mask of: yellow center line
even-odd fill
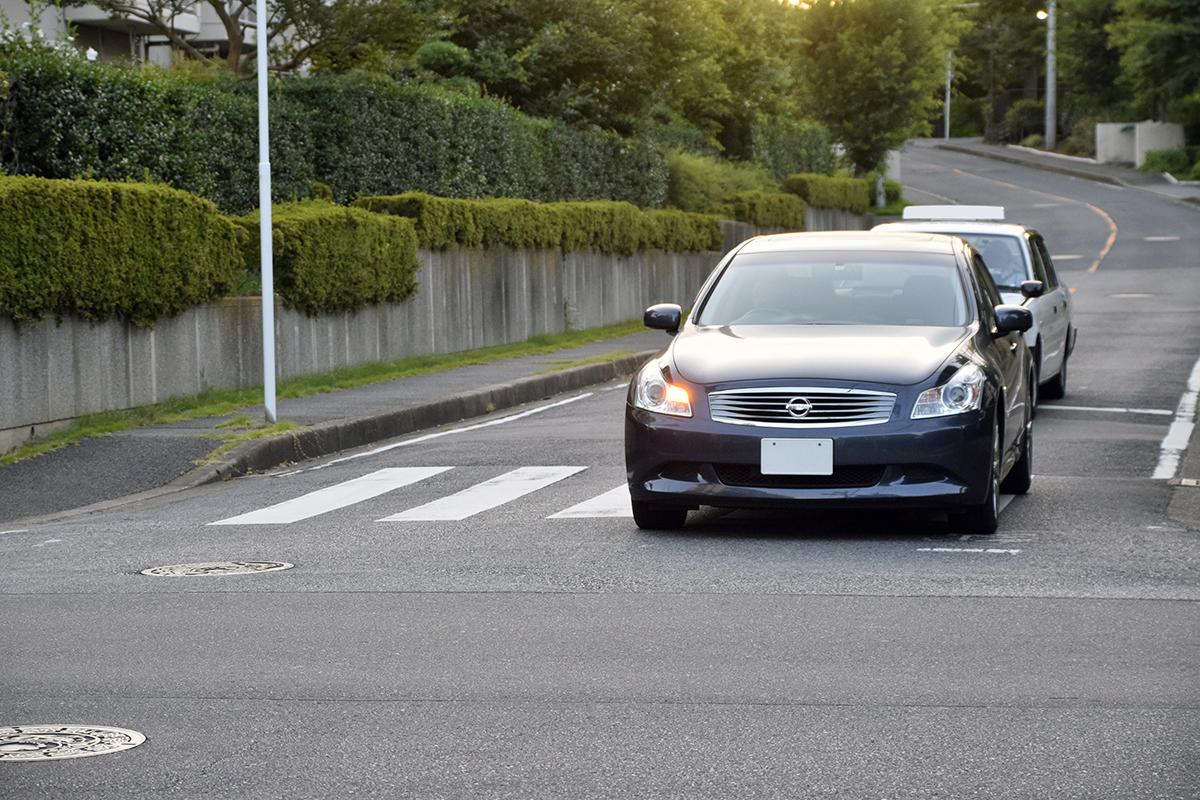
[[[1053,198],[1074,204],[1083,205],[1102,218],[1109,228],[1109,234],[1103,247],[1094,261],[1087,270],[1088,273],[1095,273],[1099,268],[1101,263],[1114,245],[1118,235],[1118,226],[1109,214],[1102,209],[1090,203],[1076,199],[1036,190],[993,178],[974,174],[958,168],[954,168],[953,172],[969,177],[994,183],[1018,190]]]

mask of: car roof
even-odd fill
[[[867,231],[851,231],[847,232],[810,232],[777,234],[757,236],[745,242],[737,253],[742,254],[801,251],[827,251],[831,250],[873,252],[902,252],[954,254],[960,240],[953,236],[924,232],[890,232],[883,234]]]
[[[913,220],[909,221],[883,223],[874,227],[873,231],[890,233],[905,232],[918,232],[956,234],[983,234],[1021,236],[1030,230],[1027,226],[1014,223],[960,220]]]

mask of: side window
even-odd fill
[[[1033,238],[1036,244],[1036,251],[1040,254],[1045,266],[1048,279],[1045,290],[1050,291],[1059,288],[1060,284],[1050,256],[1047,249],[1044,241],[1040,235]]]
[[[1042,282],[1046,291],[1050,291],[1052,287],[1048,276],[1047,261],[1044,257],[1043,252],[1043,248],[1039,247],[1040,237],[1036,235],[1027,235],[1027,241],[1033,265],[1034,278]]]
[[[995,324],[994,308],[1003,302],[995,283],[986,265],[978,255],[974,254],[972,258],[975,276],[975,283],[978,288],[985,324],[993,328]]]

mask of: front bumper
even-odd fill
[[[697,417],[686,419],[657,414],[627,405],[625,435],[627,476],[633,500],[668,505],[735,507],[912,507],[941,508],[983,503],[988,489],[991,438],[990,415],[987,410],[950,417],[922,420],[894,419],[884,424],[857,427],[800,429],[738,425],[708,420],[706,408],[697,408]],[[763,476],[759,471],[762,438],[825,438],[834,439],[834,476]]]

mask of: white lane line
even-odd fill
[[[1052,261],[1066,261],[1079,260],[1083,258],[1083,255],[1073,254],[1051,254]]]
[[[1014,495],[1001,495],[999,499],[998,508],[998,512],[1003,512],[1008,505],[1012,502],[1015,497]]]
[[[1068,405],[1046,404],[1039,406],[1039,411],[1051,410],[1058,411],[1100,412],[1109,413],[1151,415],[1158,416],[1172,416],[1174,412],[1164,409],[1108,407],[1072,406]]]
[[[37,544],[31,546],[38,548],[43,547],[49,544],[61,543],[63,540],[55,538],[49,539]]]
[[[463,433],[512,422],[584,399],[593,395],[593,391],[578,395],[511,415],[483,422],[428,434],[414,438],[378,447],[359,453],[335,459],[307,468],[278,473],[274,477],[283,477],[303,472],[323,469],[338,464],[392,450],[396,448],[418,444],[446,436]]]
[[[1014,555],[1023,552],[1019,549],[989,548],[968,548],[946,547],[918,547],[917,552],[948,553],[969,553],[992,554],[1003,554]]]
[[[309,518],[364,501],[401,487],[409,485],[447,471],[453,467],[405,467],[401,468],[385,468],[369,474],[309,493],[281,503],[215,522],[208,525],[271,524],[286,524]]]
[[[11,530],[0,531],[0,535],[19,533],[23,533],[28,532],[29,529],[9,529]]]
[[[378,520],[382,522],[407,521],[452,521],[461,520],[504,504],[587,469],[582,466],[541,466],[519,468],[456,493],[406,511]]]
[[[1059,203],[1036,203],[1031,205],[1031,208],[1038,209],[1042,209],[1059,207],[1063,204]]]
[[[1108,297],[1116,299],[1144,299],[1154,297],[1155,295],[1151,293],[1130,292],[1128,293],[1113,293],[1108,295]]]
[[[557,513],[551,515],[546,519],[632,517],[631,500],[627,482],[617,487],[593,498],[570,507]]]
[[[1180,236],[1146,236],[1143,241],[1150,242],[1174,242],[1180,240]]]
[[[1160,457],[1151,478],[1157,479],[1171,479],[1175,476],[1195,425],[1197,403],[1200,398],[1200,357],[1193,366],[1184,392],[1181,397],[1172,422],[1160,446]]]

